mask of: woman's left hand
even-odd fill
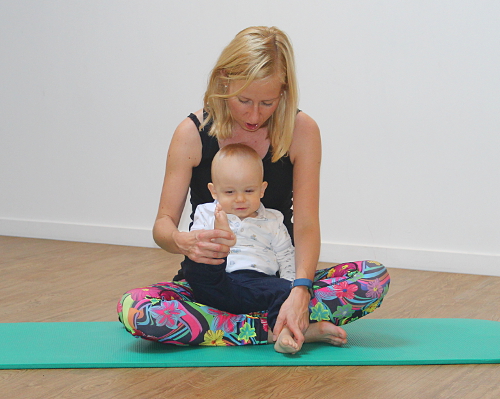
[[[288,298],[281,307],[273,332],[273,340],[276,341],[282,329],[286,325],[292,334],[296,342],[301,346],[304,342],[304,335],[309,325],[309,312],[308,307],[310,300],[310,294],[306,287],[299,286],[292,289]]]

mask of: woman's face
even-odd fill
[[[235,124],[244,130],[250,132],[254,132],[263,127],[274,112],[278,106],[281,96],[282,83],[278,77],[274,76],[272,77],[253,81],[247,88],[237,95],[228,99],[228,106]],[[245,81],[234,81],[229,84],[229,93],[235,92],[245,85]]]

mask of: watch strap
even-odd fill
[[[309,288],[312,288],[312,280],[305,278],[301,278],[293,280],[292,285],[292,287],[301,286],[305,286]]]
[[[292,289],[295,287],[299,286],[303,286],[307,287],[312,299],[314,296],[313,284],[312,280],[305,278],[300,278],[292,281],[291,287]]]

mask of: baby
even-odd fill
[[[262,161],[258,154],[248,146],[240,144],[231,144],[222,148],[215,157],[212,164],[212,181],[208,187],[215,202],[199,205],[196,210],[191,230],[204,229],[219,229],[233,232],[237,238],[226,244],[232,247],[223,271],[212,265],[198,264],[189,260],[183,262],[183,269],[197,301],[224,311],[239,314],[268,310],[268,322],[270,329],[274,328],[279,309],[288,296],[291,288],[291,281],[295,276],[294,248],[289,234],[283,223],[283,215],[278,211],[265,208],[260,201],[268,184],[263,181],[263,170]],[[275,344],[275,350],[284,353],[296,353],[300,348],[285,325]],[[269,342],[272,342],[272,333],[269,332]],[[280,278],[275,277],[278,271]]]

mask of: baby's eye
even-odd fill
[[[225,192],[226,195],[230,195],[234,192],[230,190],[226,191]]]
[[[246,192],[248,193],[252,193],[256,191],[253,189],[247,189]]]

